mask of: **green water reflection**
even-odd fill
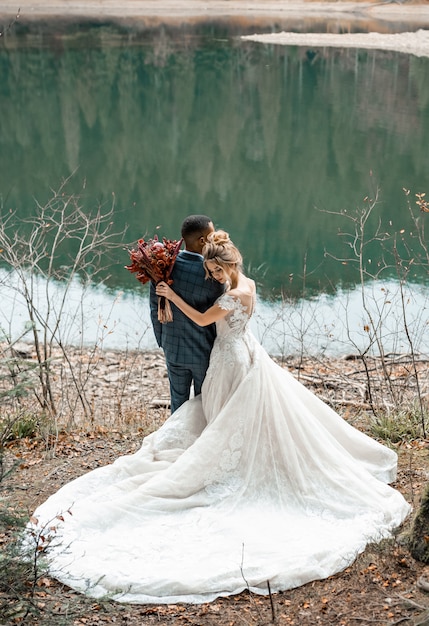
[[[353,50],[312,50],[241,42],[238,37],[218,37],[213,32],[197,38],[172,38],[162,30],[150,38],[120,35],[110,26],[57,37],[5,38],[0,49],[0,189],[3,211],[17,208],[22,218],[34,212],[35,199],[43,204],[66,177],[72,176],[66,189],[77,194],[88,212],[100,203],[109,206],[115,199],[116,230],[128,223],[127,242],[156,231],[175,239],[184,215],[207,212],[219,227],[226,228],[244,253],[245,261],[262,279],[265,295],[281,288],[300,290],[305,258],[307,286],[317,291],[350,284],[356,279],[350,266],[324,259],[325,249],[341,256],[345,253],[337,232],[343,221],[325,211],[354,210],[379,185],[381,199],[372,223],[381,218],[392,232],[409,226],[403,187],[415,192],[429,190],[429,59],[388,52]],[[110,285],[135,288],[133,277],[123,270],[124,259],[116,255]]]

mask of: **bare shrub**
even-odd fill
[[[98,349],[107,330],[106,323],[100,325],[100,332],[84,365],[78,361],[69,359],[68,348],[73,342],[72,329],[81,329],[80,342],[83,347],[84,303],[85,295],[105,268],[105,260],[110,252],[121,245],[122,233],[113,232],[113,219],[114,205],[104,212],[100,206],[92,213],[84,212],[76,195],[67,195],[64,184],[45,205],[36,204],[34,214],[29,218],[18,220],[14,212],[0,214],[0,239],[1,261],[10,270],[3,280],[25,305],[29,320],[22,334],[24,339],[31,337],[35,353],[35,363],[32,390],[41,410],[54,420],[66,410],[72,413],[78,402],[86,418],[92,410],[86,394],[86,385],[98,356]],[[20,380],[25,372],[30,373],[30,365],[18,361],[15,346],[7,330],[3,329],[3,365],[9,368],[11,388],[18,392]],[[53,389],[53,352],[54,346],[61,351],[67,372],[67,383],[64,387],[59,407]],[[80,299],[71,306],[73,287],[78,283]],[[10,352],[8,358],[4,356],[6,351]]]
[[[428,322],[422,315],[410,322],[408,310],[416,283],[416,276],[425,279],[429,276],[428,251],[424,233],[424,215],[417,216],[408,200],[408,208],[414,228],[412,232],[402,227],[394,229],[391,223],[385,224],[375,214],[379,199],[379,189],[364,199],[363,206],[354,211],[326,212],[342,216],[349,227],[338,233],[343,238],[349,252],[340,258],[326,251],[326,255],[356,268],[357,282],[360,288],[361,301],[364,318],[363,329],[366,336],[366,344],[363,348],[354,340],[352,332],[348,329],[350,343],[356,351],[364,369],[366,378],[366,396],[375,416],[388,410],[398,410],[410,399],[404,395],[404,386],[399,383],[396,375],[398,360],[402,362],[409,378],[413,379],[419,405],[422,434],[426,436],[424,397],[424,388],[427,384],[427,368],[418,366],[420,360],[426,361],[419,352],[419,346]],[[398,353],[385,346],[398,340],[399,335],[406,337],[406,353]],[[395,320],[396,328],[387,325],[387,319],[392,317],[391,304],[393,297],[400,301],[399,314]],[[382,286],[382,280],[391,275],[396,276],[396,294]],[[415,194],[422,213],[426,212],[423,194]]]

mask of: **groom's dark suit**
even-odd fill
[[[195,396],[201,392],[201,386],[205,376],[216,332],[214,324],[205,327],[201,327],[194,323],[172,304],[173,321],[162,325],[158,320],[157,316],[158,306],[158,298],[155,292],[154,285],[151,285],[150,301],[152,322],[155,335],[158,345],[164,349],[170,386],[171,404],[172,413],[189,398],[191,385],[193,381]],[[223,286],[212,279],[206,280],[203,259],[201,255],[184,250],[180,252],[176,260],[171,276],[173,281],[172,289],[194,308],[202,312],[208,309],[223,292]]]

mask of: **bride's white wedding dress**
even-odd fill
[[[202,394],[188,401],[157,431],[145,438],[139,451],[89,473],[64,486],[36,510],[37,532],[52,535],[48,554],[50,574],[75,589],[96,597],[107,595],[120,602],[143,603],[201,603],[248,589],[261,594],[273,591],[289,589],[343,570],[368,544],[386,536],[405,519],[410,507],[399,492],[385,484],[395,479],[397,454],[347,424],[341,417],[269,358],[248,329],[249,314],[238,300],[225,293],[218,302],[229,314],[217,324],[217,336]]]

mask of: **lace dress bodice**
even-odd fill
[[[217,335],[211,354],[210,363],[203,386],[203,407],[208,424],[210,423],[229,399],[236,391],[249,370],[255,363],[255,341],[249,329],[249,324],[252,312],[241,303],[240,299],[233,297],[226,293],[217,300],[218,306],[228,311],[227,315],[216,323]]]
[[[227,315],[216,323],[217,332],[217,336],[222,340],[224,337],[234,335],[238,338],[242,337],[246,332],[253,310],[253,305],[251,311],[237,298],[225,293],[216,301],[220,308],[229,311]]]

